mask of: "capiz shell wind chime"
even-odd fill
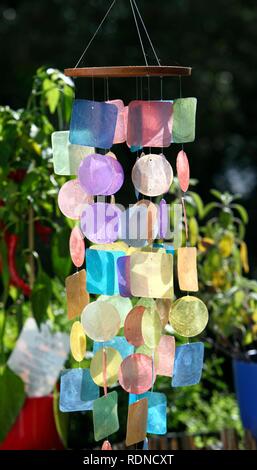
[[[54,132],[52,136],[54,171],[60,175],[75,176],[61,187],[57,203],[63,215],[77,222],[70,234],[70,254],[77,271],[66,279],[68,318],[73,322],[70,335],[71,352],[79,367],[63,371],[61,376],[60,407],[61,412],[93,411],[94,439],[102,442],[102,450],[111,450],[110,436],[119,429],[118,408],[118,394],[114,388],[119,385],[129,394],[126,439],[126,447],[142,441],[147,449],[147,434],[164,435],[167,431],[166,416],[167,400],[165,394],[154,391],[156,377],[160,375],[170,377],[172,387],[194,385],[200,381],[203,362],[204,347],[202,342],[188,341],[203,332],[208,320],[208,310],[198,297],[188,294],[198,292],[196,248],[189,246],[185,202],[185,196],[189,183],[189,162],[183,145],[195,139],[196,98],[182,98],[181,77],[191,75],[191,67],[161,66],[135,0],[129,0],[146,65],[138,66],[78,68],[92,41],[115,4],[114,0],[75,67],[64,71],[69,77],[104,78],[147,77],[149,92],[151,77],[160,77],[161,86],[163,77],[178,77],[180,82],[180,97],[164,100],[162,96],[157,100],[138,98],[125,105],[121,99],[99,101],[84,99],[74,99],[69,131]],[[174,143],[182,145],[176,160],[177,175],[181,191],[181,203],[183,207],[186,244],[175,248],[164,243],[169,227],[167,203],[163,195],[168,192],[173,180],[173,169],[163,150]],[[131,176],[138,202],[122,209],[115,201],[115,195],[124,183],[124,172],[117,155],[111,149],[113,144],[125,144],[129,147],[134,163]],[[139,19],[157,62],[154,67],[148,63],[138,21]],[[88,336],[93,342],[93,354],[89,368],[81,368],[80,363],[85,357]],[[173,279],[174,259],[176,258],[179,289],[186,294],[174,301]],[[171,331],[185,339],[185,343],[175,348],[175,339]],[[158,205],[151,200],[156,197],[162,202]],[[88,247],[85,251],[85,238]]]

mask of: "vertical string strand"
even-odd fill
[[[146,26],[144,22],[141,14],[136,2],[136,0],[132,0],[135,7],[140,20],[145,32],[150,45],[153,52],[155,58],[157,62],[158,66],[161,66],[161,64],[151,39]]]
[[[102,350],[102,360],[103,374],[104,390],[104,394],[106,397],[107,393],[107,355],[106,350],[104,347]]]
[[[183,211],[183,215],[185,228],[186,242],[186,246],[188,246],[188,236],[189,238],[188,227],[187,217],[186,208],[186,198],[185,200],[186,193],[183,192],[181,199]],[[179,79],[179,94],[180,100],[182,97],[182,78],[180,74]],[[184,146],[182,142],[181,147],[181,149],[184,153]]]
[[[103,18],[96,30],[95,32],[88,43],[80,57],[76,64],[74,68],[77,68],[80,63],[84,57],[89,48],[97,34],[105,21],[109,14],[116,2],[116,0],[113,0],[112,4],[111,4]]]
[[[162,102],[163,100],[163,76],[160,76],[160,98]],[[164,148],[162,144],[161,150],[162,156],[164,152]]]
[[[134,19],[138,35],[141,48],[145,62],[146,66],[150,65],[148,63],[148,62],[144,46],[141,35],[139,27],[136,16],[132,0],[130,0],[130,4],[131,6],[132,12]]]

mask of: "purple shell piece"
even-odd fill
[[[118,258],[117,262],[118,284],[119,288],[119,292],[122,297],[130,297],[132,296],[130,288],[130,256],[123,256],[119,258]]]
[[[169,220],[168,213],[168,206],[164,198],[160,201],[159,208],[159,236],[161,239],[165,239],[167,234],[168,226],[168,218]]]
[[[111,195],[117,192],[123,184],[124,178],[124,173],[122,167],[118,161],[108,155],[92,154],[84,159],[81,163],[78,170],[78,178],[81,186],[87,194],[96,196],[99,195]]]
[[[111,157],[109,157],[111,160],[112,165],[114,169],[115,176],[110,187],[107,193],[104,193],[104,195],[112,195],[116,193],[122,187],[124,180],[124,174],[123,169],[120,163],[115,159]]]
[[[116,205],[102,202],[97,202],[92,204],[87,204],[84,208],[81,218],[81,229],[84,234],[91,242],[101,244],[106,244],[111,243],[117,240],[120,226],[121,211]]]

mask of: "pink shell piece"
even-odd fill
[[[118,111],[116,126],[115,131],[113,143],[116,144],[125,142],[126,138],[125,117],[125,112],[124,114],[125,109],[124,104],[122,100],[116,99],[118,100],[115,100],[107,101],[107,103],[115,105],[117,107]]]
[[[177,174],[180,186],[183,192],[187,192],[189,185],[190,173],[190,169],[188,159],[186,153],[182,150],[178,153],[176,162]]]
[[[83,190],[80,185],[78,179],[73,179],[66,182],[61,188],[58,195],[58,205],[60,210],[65,216],[74,220],[79,220],[85,204],[91,203],[93,202],[93,198],[87,194]]]
[[[143,313],[144,315],[145,307],[143,306],[135,306],[128,314],[125,320],[124,327],[124,335],[129,343],[134,345],[134,346],[138,347],[144,344],[144,340],[142,334],[142,328],[141,328]]]
[[[172,138],[171,138],[173,122],[173,106],[172,102],[160,101],[146,101],[136,100],[129,103],[127,136],[127,143],[129,147],[168,147],[171,143]]]
[[[85,257],[85,246],[83,236],[79,228],[80,227],[74,227],[71,232],[69,243],[69,248],[72,261],[77,268],[81,267],[84,261]]]
[[[103,443],[101,450],[112,450],[112,447],[109,441],[107,440],[106,439]]]
[[[144,354],[136,353],[125,358],[122,362],[120,366],[119,373],[119,382],[123,389],[130,393],[137,394],[141,394],[145,392],[151,388],[155,380],[155,373],[152,366],[152,358]]]
[[[162,335],[159,344],[156,350],[157,360],[157,366],[155,366],[155,371],[157,375],[167,376],[171,377],[173,373],[174,362],[175,354],[175,337],[167,335]]]

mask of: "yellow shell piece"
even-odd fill
[[[159,314],[162,325],[164,327],[166,326],[169,320],[169,315],[171,308],[172,303],[170,299],[156,299],[156,307]]]
[[[193,337],[199,335],[205,328],[207,324],[208,320],[208,311],[206,306],[199,298],[192,296],[185,296],[177,300],[175,303],[174,303],[169,316],[169,320],[171,325],[178,334],[185,337]]]
[[[95,244],[90,246],[90,249],[100,250],[111,251],[122,251],[127,252],[129,248],[127,244],[125,242],[121,241],[117,241],[109,244]]]
[[[81,317],[81,322],[86,333],[88,337],[96,341],[104,342],[109,340],[113,338],[118,332],[120,328],[120,318],[119,314],[117,310],[111,303],[104,301],[100,301],[91,302],[83,311]]]
[[[162,329],[162,325],[158,311],[154,308],[146,308],[143,314],[142,321],[142,334],[145,343],[148,347],[153,349],[157,347],[159,343],[161,337]]]
[[[159,298],[173,298],[173,256],[165,253],[145,252],[136,252],[131,255],[130,260],[130,266],[131,270],[130,273],[131,291],[132,295],[136,297]]]
[[[77,361],[80,362],[84,359],[86,350],[86,336],[83,329],[82,324],[78,321],[77,321],[73,323],[70,334],[70,347],[73,358]]]
[[[120,365],[122,361],[122,358],[119,352],[115,349],[110,347],[105,347],[106,357],[106,386],[112,386],[117,382],[118,378],[118,373]],[[97,351],[92,359],[90,367],[90,373],[93,380],[98,386],[104,387],[104,376],[103,372],[104,366],[104,358],[103,356],[104,352],[104,348]]]

